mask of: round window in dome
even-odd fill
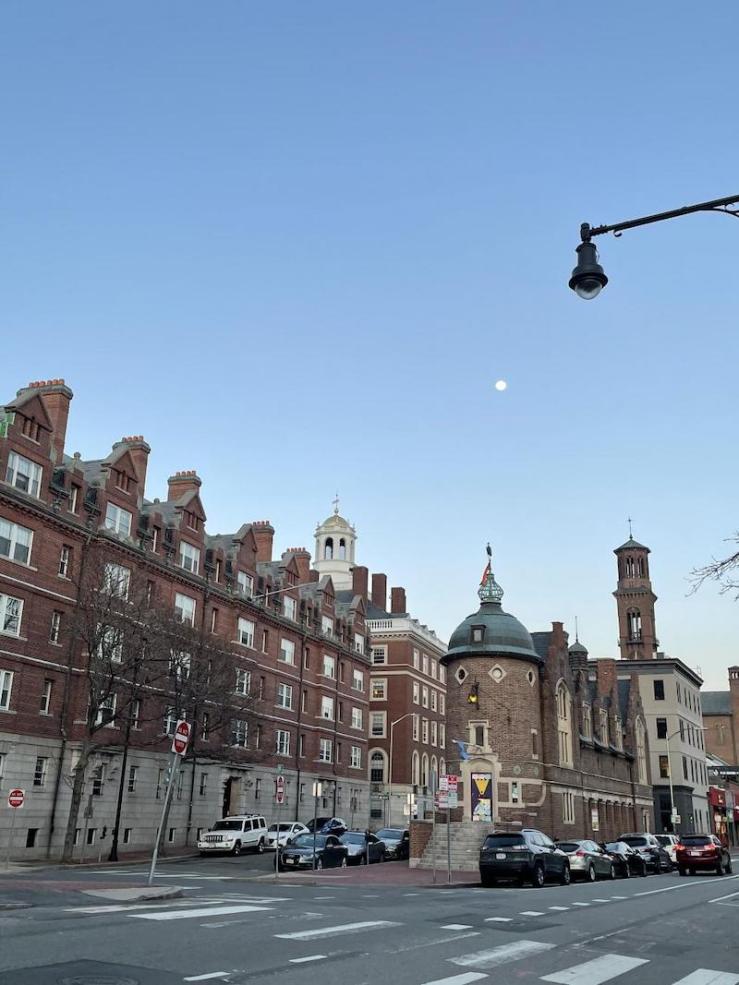
[[[461,666],[460,666],[455,673],[455,677],[459,684],[462,685],[468,676],[468,672]]]

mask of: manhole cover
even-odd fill
[[[124,977],[99,974],[84,974],[71,977],[66,977],[58,980],[59,985],[140,985],[139,980],[128,977]]]

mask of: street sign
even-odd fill
[[[285,777],[279,774],[276,779],[275,800],[276,805],[283,805],[285,801]]]
[[[25,799],[25,793],[23,789],[17,788],[9,790],[8,799],[8,806],[15,809],[23,807]]]
[[[674,816],[673,814],[673,821],[676,825],[681,823],[681,817],[679,814],[675,814]]]
[[[180,720],[177,724],[174,734],[171,748],[173,753],[180,755],[184,754],[188,745],[191,731],[191,727],[188,722],[184,720]]]

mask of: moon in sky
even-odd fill
[[[498,380],[495,384],[495,389],[501,392],[506,390],[508,383],[504,380]]]

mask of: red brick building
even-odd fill
[[[64,453],[72,391],[60,379],[29,384],[7,405],[0,429],[0,789],[24,787],[28,799],[15,827],[13,855],[29,858],[60,849],[69,809],[70,777],[79,752],[88,698],[84,688],[87,653],[73,630],[81,570],[90,551],[102,543],[121,571],[144,576],[160,606],[236,652],[238,678],[233,687],[254,696],[254,720],[211,732],[201,723],[197,756],[185,761],[176,783],[165,843],[192,846],[198,830],[226,812],[260,812],[272,820],[274,770],[280,763],[287,781],[287,803],[282,817],[306,818],[313,813],[312,782],[324,779],[321,810],[335,811],[364,824],[369,812],[367,766],[370,673],[364,598],[349,593],[337,599],[331,579],[311,569],[309,552],[298,547],[273,558],[274,528],[266,521],[246,523],[232,535],[208,535],[200,478],[191,470],[170,477],[166,500],[145,498],[149,447],[141,436],[123,438],[103,459],[89,461]],[[120,844],[135,849],[151,846],[161,801],[173,720],[165,695],[151,693],[133,725],[125,777],[121,777],[122,726],[113,709],[86,777],[85,800],[92,810],[77,851],[99,852],[101,837],[113,827],[116,796],[122,779],[124,792]],[[10,826],[5,796],[0,799],[0,828]]]

